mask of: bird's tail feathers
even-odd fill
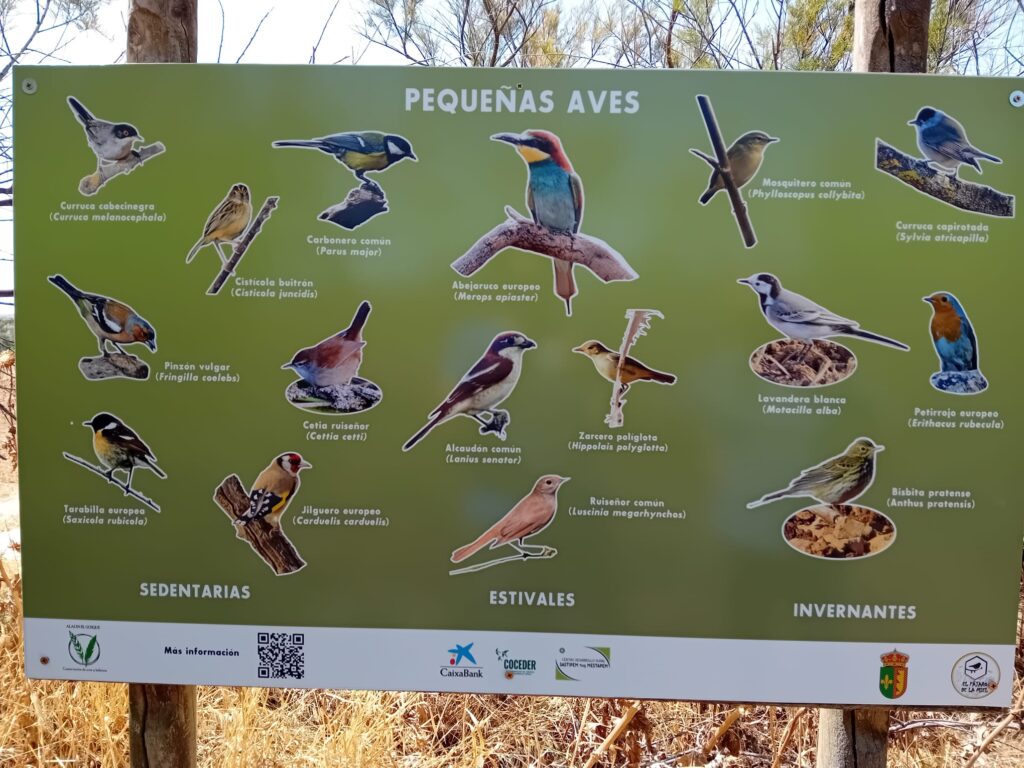
[[[153,459],[146,457],[145,462],[146,466],[154,472],[158,477],[162,479],[166,479],[167,475],[161,468],[159,468]]]
[[[710,188],[704,192],[699,199],[699,203],[702,205],[707,205],[710,200],[714,197],[718,190]]]
[[[195,257],[198,252],[202,247],[204,243],[204,238],[201,237],[191,249],[186,257],[186,263],[190,263]]]
[[[971,154],[974,158],[984,159],[997,164],[1001,164],[1002,160],[995,156],[981,151],[972,147]]]
[[[677,379],[675,375],[652,370],[651,380],[663,384],[671,385],[675,383]]]
[[[82,103],[72,96],[68,96],[67,101],[69,105],[75,113],[80,122],[84,123],[94,120],[93,115],[86,109]]]
[[[403,451],[408,451],[427,435],[432,429],[446,419],[447,412],[436,411],[428,422],[403,445]]]
[[[493,548],[498,536],[493,532],[489,530],[473,542],[457,549],[451,554],[451,562],[456,563],[460,562],[472,556],[485,547],[489,545]]]
[[[348,338],[353,339],[358,338],[364,326],[371,311],[371,306],[369,302],[364,300],[359,306],[354,316],[350,325],[343,334]]]
[[[56,274],[47,279],[74,300],[82,299],[84,296],[83,292],[78,289],[60,274]]]
[[[786,489],[767,494],[755,501],[751,502],[746,505],[747,509],[751,509],[765,505],[779,499],[786,497],[790,493],[790,489]]]
[[[863,338],[872,341],[906,351],[910,349],[908,345],[881,335],[866,331],[859,328],[851,327],[844,332],[848,335]]]

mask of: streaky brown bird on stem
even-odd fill
[[[530,493],[524,497],[505,515],[474,541],[452,552],[451,561],[456,564],[470,557],[485,547],[493,549],[508,543],[525,558],[539,555],[538,551],[525,544],[523,540],[538,533],[547,527],[554,518],[557,510],[557,492],[561,485],[571,479],[557,475],[544,475],[538,479]]]

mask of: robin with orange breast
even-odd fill
[[[955,371],[960,372],[978,370],[978,347],[973,327],[962,306],[955,296],[947,292],[937,292],[922,299],[932,306],[933,314],[930,323],[930,329],[935,349],[943,372]]]

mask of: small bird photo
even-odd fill
[[[605,423],[611,427],[621,427],[624,423],[623,409],[626,402],[624,397],[634,382],[652,382],[663,385],[673,386],[677,379],[674,374],[656,370],[628,354],[641,335],[646,335],[651,317],[662,317],[661,313],[654,310],[630,309],[626,314],[628,322],[622,343],[617,351],[594,339],[589,340],[571,350],[576,353],[589,357],[599,375],[613,385],[610,403],[611,407],[609,414],[605,418]]]
[[[497,521],[472,541],[451,552],[450,561],[457,564],[469,559],[482,550],[493,550],[507,545],[514,553],[450,571],[448,575],[458,575],[478,571],[501,564],[516,561],[522,562],[533,559],[551,559],[557,555],[557,549],[545,545],[527,544],[525,540],[540,533],[552,523],[556,514],[558,502],[557,497],[558,489],[571,478],[553,474],[541,476],[535,483],[531,491],[521,499]]]
[[[388,202],[383,189],[377,181],[369,179],[366,174],[382,172],[405,159],[418,161],[409,139],[396,134],[377,131],[355,131],[334,134],[312,139],[290,139],[273,141],[272,146],[276,148],[297,148],[317,150],[330,156],[353,173],[359,185],[348,192],[344,200],[328,208],[318,215],[319,220],[327,221],[348,230],[353,230],[366,223],[373,217],[388,212]]]
[[[762,165],[766,149],[772,144],[779,141],[779,138],[771,136],[764,131],[754,130],[743,134],[730,145],[727,150],[728,164],[733,182],[738,189],[742,188],[754,178]],[[714,168],[712,172],[706,189],[697,201],[702,205],[707,205],[721,191],[726,189],[726,183],[719,168]]]
[[[403,451],[408,451],[438,426],[461,415],[474,419],[479,425],[479,435],[494,434],[501,440],[506,440],[506,428],[511,419],[509,412],[496,408],[513,393],[522,371],[524,353],[538,345],[519,331],[507,331],[496,335],[481,358],[467,371],[449,394],[429,415],[427,423],[403,444]]]
[[[969,168],[968,177],[984,174],[985,164],[1002,165],[1002,160],[998,156],[975,146],[969,138],[963,124],[951,114],[933,106],[923,106],[907,124],[915,131],[917,148],[920,156],[899,149],[877,138],[875,168],[893,177],[920,193],[962,210],[987,215],[1014,218],[1014,196],[960,175],[965,168]]]
[[[210,214],[205,224],[202,235],[191,248],[185,259],[185,263],[191,263],[201,249],[212,245],[220,260],[220,269],[227,267],[237,241],[249,225],[252,215],[252,206],[249,186],[243,183],[235,183],[230,189],[225,197],[216,206]],[[226,244],[232,248],[232,253],[226,256],[221,245]]]
[[[248,543],[253,552],[277,575],[286,575],[301,570],[306,564],[282,529],[282,517],[297,494],[301,484],[300,472],[313,468],[298,452],[286,451],[276,456],[258,475],[248,490],[237,474],[230,475],[221,482],[214,493],[213,499],[233,523],[236,538]]]
[[[373,382],[358,376],[366,344],[362,333],[372,309],[370,302],[364,300],[359,305],[348,327],[310,347],[301,349],[295,353],[290,361],[282,365],[282,369],[290,370],[301,377],[286,387],[285,396],[289,403],[303,410],[332,415],[346,415],[365,411],[377,405],[383,397],[380,387]]]
[[[979,369],[978,343],[974,328],[961,303],[952,293],[941,291],[922,298],[931,305],[932,311],[929,328],[935,351],[940,363],[940,370],[930,376],[930,383],[937,390],[952,394],[966,395],[977,394],[988,388],[988,382]]]
[[[764,272],[738,279],[737,283],[749,286],[756,294],[762,316],[768,324],[783,335],[783,339],[770,342],[755,349],[748,361],[752,371],[766,381],[788,387],[819,387],[838,383],[853,374],[857,367],[857,360],[852,351],[829,339],[839,336],[856,338],[903,351],[910,350],[905,343],[862,329],[856,321],[837,315],[806,297],[784,288],[776,275]]]
[[[96,159],[96,172],[80,180],[79,191],[85,195],[93,195],[105,184],[117,175],[128,173],[151,158],[165,151],[164,145],[159,142],[143,147],[144,140],[135,126],[129,123],[104,120],[93,115],[79,99],[69,95],[66,100],[73,114],[84,130],[87,142]]]
[[[68,452],[63,453],[64,458],[87,469],[121,490],[124,495],[137,499],[159,513],[160,506],[131,486],[135,468],[147,469],[162,480],[168,476],[157,464],[157,459],[147,444],[127,425],[114,414],[100,412],[82,425],[92,430],[94,452],[101,465],[97,466]],[[115,476],[114,472],[124,472],[122,479]]]
[[[152,352],[157,351],[156,332],[153,326],[126,303],[101,295],[82,291],[60,274],[49,276],[48,280],[70,299],[88,328],[96,338],[99,348],[99,357],[81,357],[78,367],[87,380],[97,380],[119,377],[140,380],[148,379],[150,371],[149,366],[136,356],[125,352],[124,345],[141,344]]]

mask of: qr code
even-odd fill
[[[257,635],[259,665],[258,670],[258,677],[264,679],[302,679],[304,675],[304,635],[300,633],[274,633],[262,632]]]

